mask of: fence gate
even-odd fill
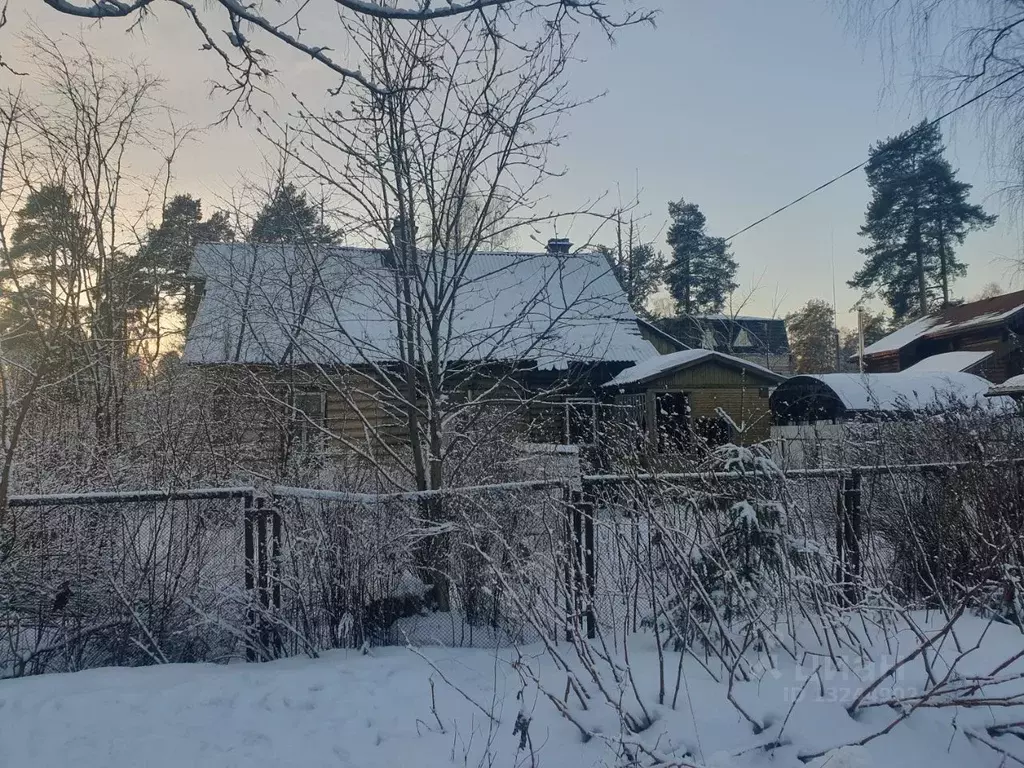
[[[574,635],[574,626],[586,621],[586,637],[593,640],[596,636],[595,596],[596,592],[595,512],[596,508],[592,489],[581,491],[566,489],[566,502],[565,541],[567,546],[566,569],[566,639],[571,641]]]
[[[249,496],[245,498],[244,518],[245,586],[248,606],[246,626],[246,654],[249,661],[267,660],[281,655],[282,643],[274,618],[279,615],[281,607],[281,573],[282,521],[280,513],[276,506],[267,507],[266,498]]]

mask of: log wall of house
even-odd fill
[[[866,355],[864,359],[865,364],[863,369],[867,373],[883,373],[898,372],[901,368],[900,354],[897,352],[889,352],[870,355]]]
[[[390,397],[373,381],[361,376],[350,375],[346,377],[332,378],[326,388],[325,427],[335,436],[328,448],[328,455],[343,455],[351,452],[345,443],[368,449],[374,454],[380,447],[380,438],[393,448],[402,442],[401,404]]]
[[[1002,326],[998,326],[967,332],[963,332],[931,339],[924,339],[899,351],[876,354],[865,357],[865,371],[869,373],[885,373],[902,371],[925,359],[939,354],[958,351],[990,351],[994,354],[973,372],[995,383],[1001,383],[1010,377],[1024,372],[1024,353],[1015,333]]]

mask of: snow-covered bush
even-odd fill
[[[785,612],[801,577],[800,569],[808,564],[811,551],[791,529],[787,515],[788,500],[777,469],[762,449],[727,445],[713,451],[703,469],[709,479],[706,485],[686,491],[679,497],[663,502],[657,488],[652,488],[644,524],[656,530],[651,539],[651,599],[643,625],[658,630],[660,643],[668,639],[676,650],[688,649],[695,642],[707,652],[736,643],[767,647],[762,627],[769,626]],[[715,480],[717,473],[735,473],[739,478],[733,481]]]

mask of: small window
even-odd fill
[[[309,452],[317,450],[323,445],[323,435],[322,428],[325,419],[326,403],[326,393],[321,391],[302,391],[292,394],[291,425],[292,446],[294,450],[302,452]]]
[[[732,346],[737,349],[748,349],[754,346],[746,329],[742,328],[741,327],[735,338]]]

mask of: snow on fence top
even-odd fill
[[[993,351],[957,351],[930,356],[924,359],[906,369],[906,372],[920,373],[943,372],[965,372],[975,367],[988,358],[992,356]]]
[[[865,356],[897,351],[920,339],[941,337],[969,330],[979,329],[1006,321],[1024,310],[1024,290],[982,300],[948,307],[939,311],[923,316],[866,347],[864,351]]]
[[[386,250],[236,243],[198,246],[190,273],[205,282],[203,296],[186,344],[184,359],[191,363],[308,364],[374,365],[398,359],[396,274]],[[441,358],[448,361],[533,361],[541,369],[563,369],[573,362],[633,362],[657,355],[655,348],[640,335],[635,316],[606,259],[598,254],[563,255],[507,253],[474,253],[457,290],[452,292],[451,272],[455,265],[427,252],[421,256],[421,274],[412,289],[452,309],[441,317]],[[417,312],[423,329],[433,317]]]
[[[611,388],[641,383],[659,377],[672,371],[692,366],[708,361],[715,361],[727,366],[755,372],[761,376],[780,382],[784,377],[768,369],[740,358],[706,349],[688,349],[647,359],[623,371],[603,386]]]

